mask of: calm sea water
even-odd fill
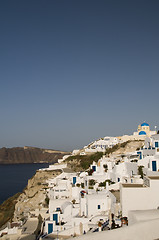
[[[22,192],[22,191],[26,186],[29,178],[31,178],[39,168],[43,168],[48,167],[49,164],[17,164],[1,165],[0,163],[0,204],[5,200],[18,192]]]

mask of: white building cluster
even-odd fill
[[[50,200],[49,205],[49,217],[45,222],[44,232],[51,236],[55,236],[57,235],[66,237],[71,236],[82,235],[89,232],[98,231],[112,228],[112,226],[119,227],[128,221],[131,226],[132,222],[133,211],[139,210],[146,211],[159,208],[159,195],[157,190],[159,186],[159,135],[156,134],[145,138],[145,143],[143,147],[137,151],[114,157],[106,157],[105,155],[96,162],[92,163],[88,171],[77,173],[70,173],[64,170],[62,174],[55,178],[49,180],[49,196]],[[96,148],[105,149],[113,145],[104,145],[106,139],[102,139],[90,144],[88,149],[98,149]],[[111,138],[112,142],[118,144],[118,139]]]
[[[115,145],[119,143],[119,141],[117,137],[106,137],[102,138],[93,142],[88,145],[84,147],[84,149],[86,153],[93,152],[106,152],[104,151],[108,148],[112,148]]]
[[[159,221],[159,159],[159,134],[151,135],[146,134],[144,146],[138,150],[117,156],[107,157],[103,154],[102,158],[95,162],[93,162],[87,170],[82,172],[72,172],[67,168],[67,164],[62,162],[69,156],[59,160],[59,164],[50,166],[47,170],[58,169],[62,169],[62,173],[56,177],[48,180],[48,192],[49,204],[47,216],[44,220],[41,239],[45,238],[46,235],[51,238],[56,238],[60,237],[67,238],[73,236],[83,235],[81,239],[109,239],[111,232],[112,232],[112,239],[124,239],[123,234],[132,235],[132,239],[136,239],[132,233],[135,226],[141,226],[142,231],[147,231],[147,226],[146,221],[149,222],[149,226],[155,226]],[[118,138],[105,137],[88,145],[85,149],[85,153],[94,150],[99,150],[104,152],[107,147],[111,147],[119,142]],[[80,150],[74,150],[72,155],[79,154]],[[86,234],[93,232],[102,232],[98,235],[94,234]],[[120,228],[114,231],[103,231],[109,229]],[[150,239],[146,233],[143,239]],[[130,225],[124,230],[120,229],[124,226]],[[154,230],[154,238],[158,232]],[[143,126],[141,127],[146,127],[144,122]]]

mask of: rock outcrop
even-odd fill
[[[37,171],[35,175],[30,179],[28,180],[28,184],[26,188],[24,190],[22,194],[18,197],[17,202],[15,206],[14,216],[14,220],[21,220],[25,219],[31,211],[35,211],[37,209],[42,209],[42,208],[47,206],[48,202],[47,193],[48,185],[46,181],[51,178],[53,178],[60,174],[63,171],[59,170],[53,170],[51,171]]]

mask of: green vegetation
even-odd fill
[[[116,183],[111,181],[111,180],[108,179],[103,182],[100,182],[99,185],[99,187],[106,187],[106,186],[107,181],[109,185],[112,184]]]
[[[112,148],[107,148],[105,154],[106,155],[108,156],[114,152],[121,148],[125,148],[127,144],[129,144],[131,142],[144,142],[141,140],[132,140],[134,141],[129,140],[128,141],[114,145]]]
[[[91,169],[87,171],[89,176],[91,176],[93,174],[94,170],[92,169]]]
[[[18,197],[19,197],[20,193],[18,193],[13,196],[9,198],[0,205],[0,228],[10,220],[13,218],[15,207],[16,202]]]
[[[138,162],[138,159],[133,159],[135,160],[131,160],[131,162],[136,162],[134,163]]]
[[[98,152],[96,153],[84,155],[77,155],[68,157],[65,161],[69,167],[75,171],[84,171],[88,169],[93,162],[93,161],[97,162],[103,155],[103,153],[102,152]],[[122,148],[125,148],[127,145],[128,144],[132,142],[142,142],[144,141],[136,140],[130,141],[130,140],[128,141],[114,145],[112,148],[107,148],[105,152],[105,155],[108,156],[114,152]],[[90,175],[92,175],[92,170],[89,170],[88,173]],[[107,168],[105,168],[105,171],[107,171]]]
[[[48,196],[46,196],[45,200],[45,204],[44,204],[47,208],[49,205],[49,200],[50,200]]]
[[[108,166],[109,165],[105,164],[102,166],[105,168],[105,172],[107,172],[108,168]]]
[[[143,173],[143,170],[144,166],[139,166],[138,169],[138,174],[141,175],[142,180],[144,175]]]
[[[112,148],[107,148],[105,154],[105,155],[110,156],[108,155],[116,151],[121,148],[125,148],[127,144],[131,142],[130,140],[128,141],[114,145]]]
[[[81,183],[81,188],[84,188],[84,183]]]
[[[94,179],[90,179],[89,182],[89,186],[91,186],[95,185],[96,181]]]
[[[74,200],[73,198],[72,203],[75,204],[76,202],[75,198]]]
[[[72,169],[85,170],[89,168],[89,167],[93,162],[93,161],[97,162],[103,155],[103,153],[101,152],[97,152],[97,153],[86,155],[79,155],[71,156],[66,159],[66,161],[68,164]]]

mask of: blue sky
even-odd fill
[[[135,0],[131,1],[83,0],[72,1],[68,0],[18,0],[0,1],[0,107],[1,111],[0,120],[0,147],[26,146],[33,146],[56,149],[69,150],[82,147],[91,141],[107,135],[114,136],[129,134],[136,130],[138,124],[144,121],[148,122],[153,130],[155,125],[159,126],[158,96],[159,86],[159,1]]]

